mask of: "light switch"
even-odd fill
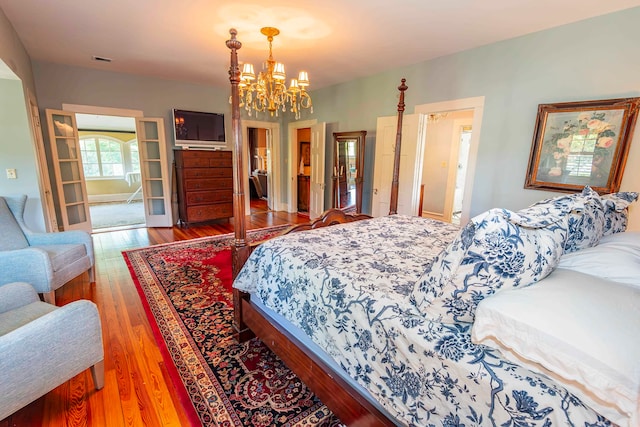
[[[8,169],[6,169],[6,174],[8,179],[17,179],[17,174],[16,169],[12,168]]]

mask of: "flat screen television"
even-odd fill
[[[173,109],[174,137],[176,146],[219,149],[226,147],[224,119],[224,114],[219,113],[199,112],[177,109]]]

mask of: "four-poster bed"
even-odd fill
[[[392,426],[396,424],[386,415],[360,395],[358,391],[335,374],[330,367],[311,352],[306,350],[296,338],[285,331],[280,330],[266,319],[261,310],[252,305],[249,294],[234,288],[233,292],[234,306],[234,326],[236,338],[241,341],[257,336],[267,344],[316,394],[347,426],[357,421],[367,420],[367,426],[382,425]],[[232,117],[232,138],[234,149],[234,216],[233,277],[235,278],[257,244],[246,244],[245,203],[242,181],[245,171],[243,156],[243,140],[241,130],[239,93],[240,73],[237,51],[242,45],[236,38],[237,30],[230,29],[231,39],[226,42],[227,46],[231,51],[230,70]],[[334,208],[326,211],[318,218],[307,224],[299,224],[286,231],[290,233],[367,219],[372,217],[360,213],[348,214],[339,209]],[[395,214],[397,209],[398,178],[400,157],[398,148],[395,155],[394,177],[392,182],[390,214]],[[396,147],[400,148],[401,140],[402,118],[404,110],[404,92],[408,89],[403,78],[399,87],[400,95],[398,106],[398,131],[396,135]]]
[[[405,81],[401,82],[390,210],[389,216],[377,218],[331,209],[311,224],[293,227],[292,232],[257,245],[247,245],[242,180],[244,172],[238,91],[240,80],[237,51],[241,46],[233,29],[227,44],[231,51],[232,136],[235,150],[234,179],[234,208],[235,236],[233,252],[234,290],[234,326],[237,339],[243,341],[255,335],[274,351],[346,425],[368,426],[387,425],[517,425],[538,426],[558,424],[605,426],[608,419],[627,419],[629,406],[598,400],[555,377],[541,372],[534,363],[506,358],[500,349],[473,341],[496,337],[491,330],[473,331],[476,313],[494,312],[481,306],[494,293],[519,296],[520,288],[539,281],[554,284],[547,286],[537,285],[525,289],[543,290],[562,291],[569,284],[584,280],[577,271],[553,272],[562,254],[598,244],[587,224],[602,219],[601,235],[619,233],[626,228],[626,207],[638,194],[626,193],[606,199],[585,189],[582,193],[547,200],[517,212],[495,208],[473,218],[463,229],[439,221],[396,215]],[[587,315],[605,322],[617,308]],[[583,294],[556,295],[561,308],[565,297],[574,304]],[[599,277],[597,285],[612,291],[619,284]],[[544,315],[546,319],[563,312],[557,308]],[[610,343],[610,354],[618,351],[617,343]]]

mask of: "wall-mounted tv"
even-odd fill
[[[213,148],[217,149],[226,147],[224,120],[224,114],[219,113],[199,112],[177,109],[173,109],[174,137],[176,146],[186,147],[209,148]]]

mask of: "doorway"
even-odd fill
[[[80,144],[80,148],[92,227],[93,232],[100,231],[145,226],[139,150],[135,126],[135,119],[130,117],[75,113]]]
[[[249,180],[250,210],[251,214],[271,211],[269,203],[269,191],[271,190],[269,184],[269,175],[270,153],[267,142],[269,135],[269,130],[265,128],[248,127],[247,130],[249,154],[249,161],[248,161],[250,173]]]
[[[261,203],[260,209],[271,211],[284,210],[281,205],[281,192],[280,185],[276,185],[281,179],[280,140],[280,123],[251,120],[243,120],[241,129],[243,140],[248,142],[243,145],[244,168],[245,172],[243,178],[243,192],[245,196],[245,213],[253,213],[251,195],[257,185],[262,186],[262,196],[267,199]],[[252,140],[264,138],[264,146],[261,141],[256,144],[257,152],[252,151]],[[252,183],[254,172],[260,182],[259,184]]]
[[[311,128],[299,128],[296,132],[297,149],[294,151],[297,153],[295,165],[298,165],[297,184],[297,213],[309,216],[310,194],[311,166]]]
[[[287,212],[297,212],[308,216],[312,220],[318,218],[324,211],[326,192],[325,162],[326,140],[326,123],[315,120],[311,120],[292,122],[288,124],[288,132],[289,150],[288,159],[289,163],[288,176],[289,203],[287,207]],[[305,206],[307,189],[308,187],[308,205]]]
[[[422,216],[447,222],[460,224],[466,174],[468,167],[468,156],[474,112],[471,108],[466,110],[439,112],[426,115],[426,130],[422,177],[421,181],[423,194],[421,210]]]
[[[167,157],[164,124],[163,118],[145,118],[141,111],[68,104],[63,104],[63,110],[45,109],[50,145],[49,158],[53,166],[57,204],[56,213],[63,230],[76,229],[92,232],[89,204],[85,174],[102,178],[119,178],[131,186],[138,185],[126,191],[133,200],[138,194],[142,197],[142,204],[144,212],[144,224],[148,227],[168,227],[172,225],[170,179]],[[129,153],[128,164],[124,157],[121,145],[115,138],[108,140],[102,136],[96,136],[96,130],[87,131],[93,134],[92,142],[84,141],[81,147],[76,117],[77,113],[99,116],[120,117],[135,121],[135,133],[126,140]],[[139,164],[139,173],[132,170],[135,161]],[[136,161],[132,159],[131,153],[138,153]],[[85,168],[82,153],[87,164]]]
[[[422,214],[433,218],[465,225],[470,219],[472,194],[484,106],[484,96],[419,105],[415,106],[415,113],[422,114],[426,117],[422,177],[422,183],[424,184]],[[429,139],[439,141],[434,144],[429,144]],[[431,177],[424,176],[430,173]]]

